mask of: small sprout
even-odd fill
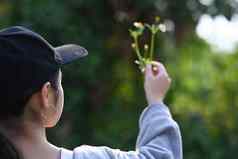
[[[160,21],[160,17],[158,16],[156,17],[155,18],[155,24],[144,24],[140,22],[134,22],[133,24],[135,28],[129,30],[130,34],[133,39],[133,43],[131,45],[137,56],[138,60],[135,60],[135,63],[139,65],[139,68],[142,73],[143,71],[144,73],[146,64],[150,63],[153,61],[153,57],[155,42],[155,38],[158,32],[166,32],[166,28],[165,24],[159,23]],[[147,28],[150,32],[151,34],[150,45],[146,44],[145,43],[144,48],[143,50],[139,49],[141,48],[139,45],[139,38],[142,34],[143,36],[144,30]],[[153,66],[153,70],[156,71],[157,71],[158,68],[154,67]],[[141,53],[142,51],[143,55]]]
[[[129,29],[130,34],[133,38],[137,38],[138,37],[138,33],[136,31],[130,30]]]
[[[159,24],[159,26],[158,26],[161,32],[166,32],[166,25],[164,24]]]
[[[137,60],[134,61],[134,62],[139,65],[140,65],[140,62]]]
[[[133,30],[129,29],[130,34],[134,39],[134,40],[138,38],[139,36],[143,34],[145,26],[144,28],[144,25],[140,22],[134,22],[134,26],[137,28]]]
[[[145,44],[144,47],[144,48],[146,52],[149,48],[148,44]]]
[[[142,68],[141,71],[143,74],[145,72],[145,68]]]
[[[156,34],[160,29],[159,29],[158,25],[152,24],[153,25],[146,24],[145,26],[150,30],[152,34]]]
[[[134,43],[132,43],[131,46],[132,48],[136,48],[136,44]]]
[[[139,29],[143,29],[144,27],[144,25],[140,22],[134,22],[134,26]]]
[[[157,24],[160,20],[160,17],[158,16],[155,17],[155,21]]]

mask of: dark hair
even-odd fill
[[[49,80],[49,81],[54,89],[57,91],[58,91],[59,87],[59,82],[60,68]]]
[[[7,136],[6,138],[1,132],[0,135],[0,153],[1,159],[20,159],[22,158],[19,153],[15,147],[9,140],[8,138],[7,140]]]
[[[0,111],[0,122],[4,120],[9,119],[13,117],[19,117],[24,113],[26,102],[30,99],[33,94],[34,93],[41,89],[42,86],[39,86],[41,87],[34,91],[32,91],[26,96],[22,99],[16,101],[14,105],[7,105],[8,102],[0,104],[3,106]],[[17,150],[14,145],[10,142],[8,138],[1,133],[0,134],[0,158],[3,159],[19,159],[21,158]],[[49,80],[49,81],[54,89],[58,92],[59,84],[59,76],[60,70],[56,71],[58,72],[55,72]],[[9,100],[11,100],[11,97],[9,97]]]
[[[4,119],[8,119],[12,117],[19,117],[24,113],[25,107],[26,104],[33,94],[38,91],[42,88],[42,85],[30,90],[28,90],[21,98],[17,99],[12,99],[12,97],[6,97],[8,98],[0,101],[2,106],[0,110],[0,120]],[[57,91],[59,87],[59,80],[58,82],[59,74],[60,70],[59,70],[53,74],[50,78],[49,81],[54,89]]]

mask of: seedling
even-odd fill
[[[152,63],[154,57],[153,57],[155,45],[155,39],[159,32],[166,32],[166,28],[165,24],[161,23],[160,22],[160,18],[157,16],[155,19],[155,23],[153,24],[148,24],[146,23],[144,24],[140,22],[134,22],[134,26],[133,29],[129,29],[130,35],[133,39],[133,41],[131,45],[133,49],[136,54],[138,59],[134,61],[136,62],[135,63],[139,65],[139,70],[140,68],[141,72],[144,72],[146,64],[151,63]],[[143,47],[140,47],[139,43],[139,39],[142,35],[143,36],[145,29],[148,29],[150,33],[150,44],[145,43]],[[153,67],[153,70],[156,71],[157,69],[157,67]],[[142,48],[144,49],[141,49]]]

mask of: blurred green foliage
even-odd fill
[[[126,150],[134,149],[136,139],[138,131],[138,118],[140,113],[147,104],[144,95],[142,75],[133,62],[136,57],[130,46],[131,40],[128,33],[128,29],[134,21],[143,21],[150,22],[154,20],[154,16],[159,15],[166,20],[170,20],[175,26],[175,30],[169,33],[160,36],[156,41],[158,55],[157,59],[165,63],[173,80],[171,89],[166,99],[166,103],[170,106],[175,119],[179,122],[182,132],[184,148],[184,158],[195,159],[213,159],[236,158],[236,153],[238,149],[238,93],[237,88],[238,70],[238,52],[231,54],[215,54],[208,45],[196,36],[194,29],[199,16],[205,12],[212,15],[223,14],[229,17],[238,10],[234,5],[235,1],[214,0],[211,5],[203,5],[197,0],[118,0],[50,0],[1,0],[0,5],[0,27],[2,28],[13,25],[23,25],[40,33],[55,46],[67,43],[77,43],[87,47],[90,56],[63,68],[63,85],[65,92],[65,109],[61,121],[56,128],[49,130],[49,139],[58,145],[72,148],[82,144],[105,145]]]

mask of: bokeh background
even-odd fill
[[[67,43],[77,43],[86,47],[90,53],[88,57],[67,66],[63,69],[63,85],[65,92],[65,109],[60,122],[55,128],[48,130],[49,140],[55,144],[69,148],[73,148],[82,144],[104,145],[125,150],[133,150],[138,132],[138,119],[141,112],[147,105],[143,87],[143,76],[134,63],[136,57],[131,48],[132,40],[127,30],[137,21],[152,23],[155,16],[159,16],[168,25],[169,31],[160,35],[156,40],[156,60],[162,61],[166,65],[173,80],[172,87],[165,100],[170,107],[174,117],[180,125],[182,133],[185,159],[222,159],[226,158],[235,159],[238,148],[238,66],[238,51],[236,47],[238,40],[238,0],[232,0],[97,0],[0,0],[0,29],[13,25],[20,25],[25,26],[41,34],[55,46]]]

